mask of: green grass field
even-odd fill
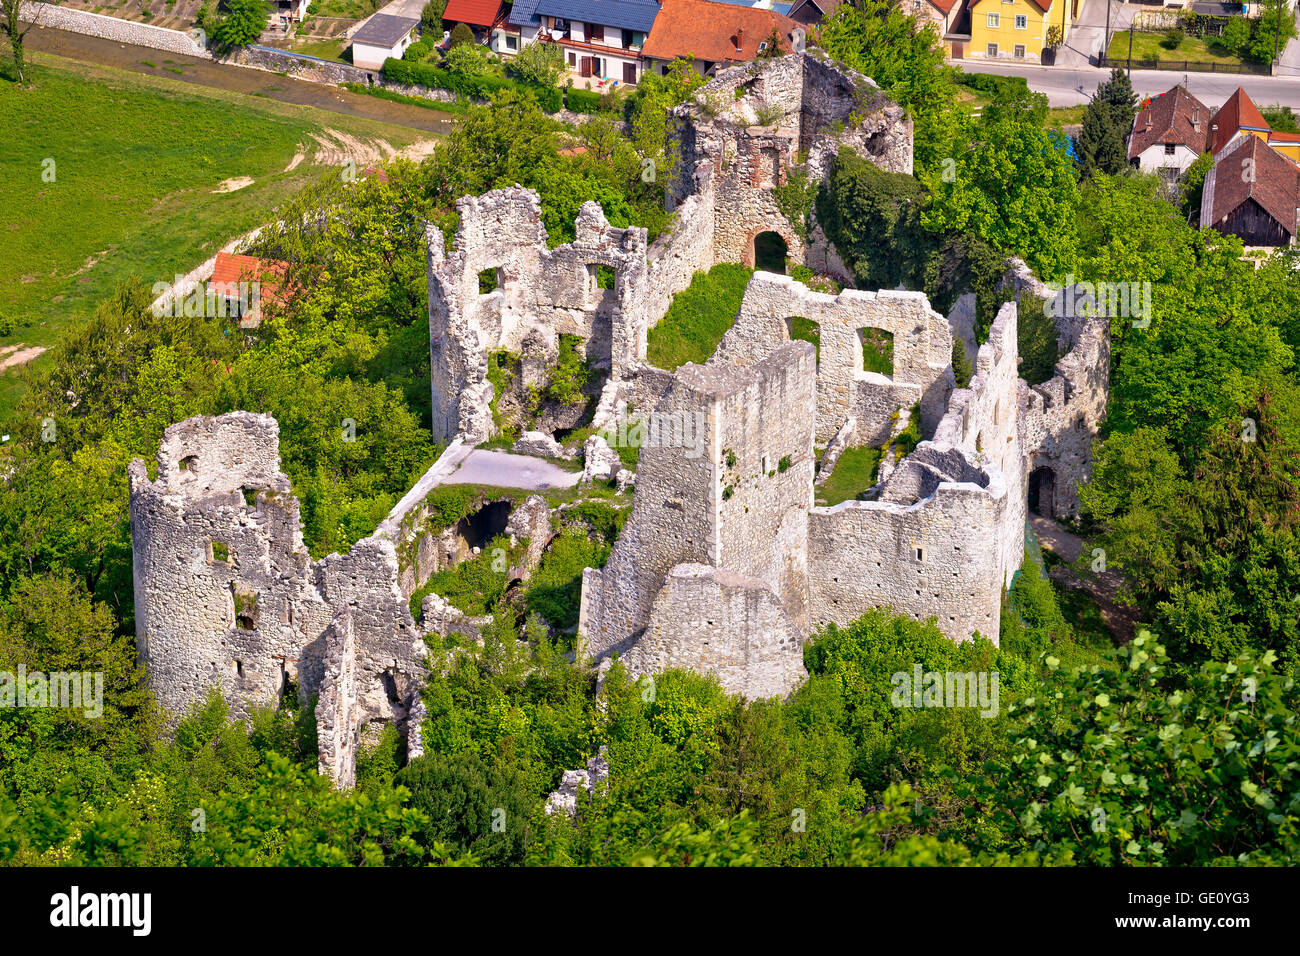
[[[32,89],[0,80],[0,194],[6,207],[0,231],[0,313],[17,327],[0,338],[0,345],[51,346],[69,324],[89,316],[120,280],[135,274],[151,286],[194,268],[226,243],[273,218],[276,207],[310,182],[337,171],[312,163],[313,134],[332,129],[369,143],[382,139],[398,149],[430,134],[359,118],[37,54]],[[0,426],[6,419],[22,387],[13,371],[0,375]],[[251,184],[230,192],[217,191],[224,181],[251,178]],[[287,168],[300,151],[309,157],[290,172]]]
[[[1132,56],[1134,60],[1186,61],[1227,64],[1238,64],[1244,62],[1241,58],[1230,53],[1217,43],[1215,38],[1202,38],[1186,36],[1176,49],[1169,49],[1163,45],[1164,33],[1143,33],[1133,32],[1132,37]],[[1129,33],[1125,31],[1114,34],[1107,54],[1112,63],[1118,66],[1129,57]]]
[[[702,364],[710,358],[724,335],[734,323],[748,282],[754,270],[738,264],[718,264],[707,272],[697,272],[687,288],[675,296],[669,310],[648,335],[647,361],[657,367],[671,372],[687,362]]]
[[[874,486],[882,453],[880,449],[869,447],[851,447],[845,449],[836,463],[834,469],[824,485],[816,491],[816,504],[827,506],[854,499],[861,493]]]

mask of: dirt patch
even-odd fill
[[[301,152],[297,152],[292,158],[284,171],[288,172],[293,170],[305,160],[305,154]]]
[[[0,373],[24,364],[36,358],[47,350],[46,347],[24,347],[22,342],[11,346],[0,347]]]
[[[213,193],[230,193],[245,188],[254,183],[254,179],[250,177],[236,177],[222,181],[216,189],[212,190]]]

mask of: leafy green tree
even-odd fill
[[[887,0],[863,0],[842,4],[820,24],[818,44],[836,59],[872,78],[880,87],[908,111],[914,122],[914,147],[917,172],[928,183],[941,172],[943,161],[960,149],[960,111],[955,109],[956,89],[953,70],[945,65],[941,41],[931,25],[923,26]]]
[[[422,35],[427,34],[440,40],[443,30],[442,16],[446,6],[446,0],[427,0],[421,12],[421,29]]]
[[[487,765],[473,752],[454,755],[419,757],[397,773],[396,782],[411,791],[410,806],[421,813],[425,821],[415,838],[423,846],[433,848],[444,845],[472,855],[475,861],[487,865],[508,865],[522,862],[528,846],[532,800],[525,790],[522,776],[509,768],[501,769]]]
[[[1250,24],[1244,16],[1232,16],[1226,22],[1218,41],[1227,51],[1235,55],[1240,55],[1244,52],[1250,41],[1252,32]]]
[[[1081,128],[1077,141],[1077,154],[1081,172],[1086,177],[1096,171],[1115,176],[1127,166],[1127,153],[1124,143],[1124,132],[1116,123],[1115,112],[1109,103],[1095,95],[1083,113]]]
[[[509,62],[508,69],[522,80],[548,88],[556,86],[566,69],[563,50],[558,44],[533,42],[523,47]]]
[[[1262,0],[1255,23],[1253,37],[1249,47],[1251,57],[1260,63],[1272,63],[1275,57],[1280,54],[1288,41],[1296,36],[1296,28],[1294,12],[1285,0]]]
[[[268,5],[262,0],[226,0],[225,13],[214,25],[211,38],[215,47],[220,51],[225,52],[255,43],[267,28],[270,14]]]

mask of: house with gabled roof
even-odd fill
[[[658,0],[537,0],[532,12],[539,20],[539,41],[558,43],[563,50],[569,72],[578,78],[578,85],[603,88],[637,83],[642,69],[641,50],[660,11]]]
[[[1143,101],[1135,118],[1128,144],[1128,160],[1145,172],[1156,173],[1167,179],[1177,179],[1205,151],[1212,123],[1212,111],[1180,84],[1168,91]]]
[[[1204,182],[1200,214],[1202,227],[1237,236],[1248,246],[1284,246],[1296,241],[1297,207],[1300,202],[1300,168],[1270,146],[1265,138],[1247,133],[1234,137],[1218,156]]]
[[[772,10],[704,0],[663,0],[663,4],[641,52],[649,69],[662,74],[673,60],[682,57],[692,58],[697,69],[705,76],[714,69],[750,61],[773,52],[769,48],[775,32],[778,52],[787,53],[793,49],[792,33],[800,26],[795,20]]]
[[[1084,0],[967,0],[970,37],[968,44],[963,38],[955,38],[951,45],[952,55],[957,58],[966,57],[976,59],[1006,59],[1036,63],[1040,63],[1052,27],[1060,31],[1062,44],[1068,43],[1072,20],[1082,12]],[[962,26],[966,29],[964,16]]]

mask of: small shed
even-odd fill
[[[379,13],[368,19],[352,37],[353,64],[364,69],[380,69],[388,58],[401,58],[414,39],[420,20],[413,18]]]

